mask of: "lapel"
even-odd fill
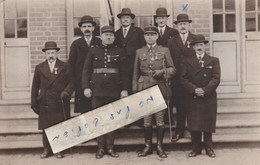
[[[135,33],[136,29],[132,26],[131,25],[127,34],[126,38],[122,37],[125,39],[123,39],[125,44],[126,43],[127,43],[133,35]],[[122,32],[122,28],[121,26],[121,30]],[[122,36],[124,35],[122,34],[121,32]]]
[[[186,40],[185,47],[189,48],[190,47],[191,47],[190,43],[194,40],[193,39],[190,32],[188,32],[188,35]]]
[[[41,66],[40,69],[40,70],[44,77],[48,78],[46,79],[51,79],[52,74],[51,73],[50,68],[48,64],[48,62],[46,59]]]
[[[193,53],[191,57],[190,55],[190,58],[187,59],[188,63],[194,68],[195,72],[196,72],[202,68],[200,64],[199,65],[199,61],[196,55],[196,53]]]
[[[166,27],[164,33],[162,37],[162,41],[163,40],[167,39],[168,36],[170,36],[170,29],[166,24]]]
[[[79,41],[79,43],[80,47],[87,48],[88,48],[88,45],[84,37],[85,36],[82,36]],[[92,39],[93,41],[93,38]],[[91,40],[91,42],[92,42],[92,41]]]
[[[180,34],[180,33],[174,37],[176,38],[175,41],[179,48],[181,48],[182,51],[184,51],[185,47],[183,44]]]
[[[204,62],[204,67],[201,67],[195,71],[195,74],[197,74],[201,71],[205,69],[207,66],[212,60],[212,59],[209,55],[205,53],[204,57],[202,59]],[[196,54],[195,55],[196,57]]]
[[[90,46],[91,48],[96,46],[97,45],[101,44],[99,43],[100,39],[94,36],[93,35],[91,42],[90,41]]]

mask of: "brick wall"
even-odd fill
[[[58,45],[61,49],[59,55],[61,60],[66,61],[67,57],[67,35],[66,12],[66,0],[29,0],[29,6],[30,22],[29,26],[30,30],[30,42],[31,62],[32,72],[34,72],[35,66],[44,60],[45,56],[42,51],[41,51],[43,47],[45,42],[49,40],[57,42]]]

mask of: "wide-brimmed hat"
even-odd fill
[[[179,14],[177,17],[177,21],[174,21],[175,24],[178,24],[180,22],[187,22],[191,23],[193,21],[191,20],[190,20],[188,15],[184,13],[183,14]]]
[[[144,29],[144,34],[151,33],[153,33],[158,34],[159,32],[158,33],[158,28],[155,26],[146,26]]]
[[[130,16],[133,20],[135,18],[135,14],[132,13],[130,8],[123,8],[121,12],[121,13],[118,14],[117,17],[120,18],[125,15],[126,15]]]
[[[167,14],[167,9],[165,8],[158,8],[156,11],[156,15],[153,16],[156,17],[168,17],[171,16]]]
[[[82,24],[85,23],[92,23],[94,27],[96,24],[96,23],[92,17],[88,15],[84,15],[86,16],[83,16],[78,24],[78,25],[80,28]]]
[[[54,49],[58,51],[61,49],[58,47],[57,48],[57,43],[53,41],[48,41],[45,43],[45,47],[41,50],[44,52],[47,50],[52,49]]]
[[[189,44],[193,45],[197,43],[202,43],[202,42],[206,44],[207,42],[208,44],[208,40],[206,40],[204,35],[198,34],[199,35],[195,35],[193,38],[193,41]]]
[[[110,32],[114,33],[114,28],[111,26],[103,26],[101,29],[101,33]]]

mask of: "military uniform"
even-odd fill
[[[129,81],[128,62],[124,50],[112,44],[107,46],[102,45],[98,47],[93,48],[90,50],[84,65],[82,76],[82,89],[87,89],[88,88],[92,90],[92,108],[96,108],[114,101],[120,99],[120,92],[124,90],[128,90],[129,86]],[[113,132],[104,135],[97,138],[98,144],[98,148],[104,150],[106,145],[107,150],[113,149],[114,143],[114,136]]]

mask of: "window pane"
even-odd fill
[[[222,9],[223,8],[223,4],[222,0],[212,0],[213,2],[213,9]]]
[[[226,11],[228,10],[231,11],[229,10],[234,11],[235,9],[235,0],[226,0],[225,3],[225,7]]]
[[[27,17],[27,0],[17,0],[17,17]]]
[[[258,30],[260,33],[260,12],[258,15]]]
[[[258,11],[260,11],[260,0],[258,0]]]
[[[141,1],[139,5],[140,5],[140,14],[145,15],[152,15],[153,14],[153,10],[157,10],[155,9],[153,9],[153,2],[152,4],[151,0],[139,0]]]
[[[223,32],[223,15],[213,15],[213,32]]]
[[[148,17],[140,17],[140,26],[139,27],[143,29],[144,29],[145,26],[152,25],[152,16]]]
[[[246,31],[256,31],[256,21],[255,14],[253,13],[248,13],[250,14],[246,14]]]
[[[246,11],[255,11],[255,0],[246,0]]]
[[[4,24],[5,32],[5,38],[14,38],[15,36],[15,26],[14,22],[15,24],[14,20],[5,20],[5,26]]]
[[[18,38],[27,38],[27,20],[25,19],[19,19],[21,20],[17,20],[17,34]]]
[[[235,14],[227,14],[226,17],[226,32],[235,32]]]
[[[15,0],[8,0],[4,1],[4,6],[5,16],[3,17],[8,18],[15,18],[16,16],[15,10],[14,10],[16,5]]]

